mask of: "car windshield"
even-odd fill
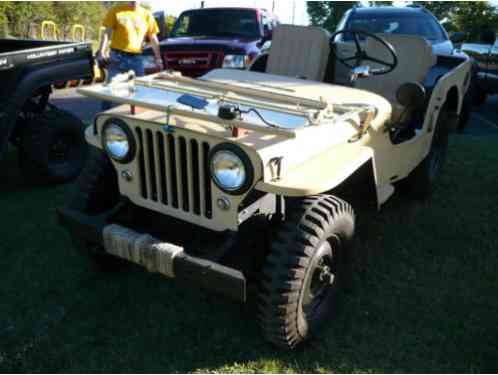
[[[423,37],[433,43],[443,42],[447,39],[442,29],[435,19],[427,15],[417,14],[381,14],[377,15],[356,13],[350,17],[346,25],[346,29],[355,29],[377,34],[377,33],[396,34],[414,35]],[[351,41],[352,36],[349,34],[344,34],[344,41]]]
[[[260,37],[259,25],[257,19],[257,14],[255,10],[245,9],[201,9],[197,10],[193,10],[182,13],[176,23],[170,37],[235,37],[258,38]]]

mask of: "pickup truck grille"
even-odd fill
[[[208,155],[211,145],[183,135],[169,134],[159,131],[137,127],[135,130],[139,146],[139,153],[138,157],[140,193],[143,199],[148,200],[156,205],[158,204],[200,217],[212,219],[212,196],[208,162]]]
[[[168,69],[176,70],[181,72],[185,75],[194,77],[199,76],[215,68],[221,67],[223,62],[224,54],[223,52],[192,52],[165,52],[165,58],[167,70]]]

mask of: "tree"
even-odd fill
[[[479,1],[475,2],[471,1],[459,1],[454,17],[454,23],[457,29],[465,32],[467,36],[468,40],[477,41],[479,40],[481,32],[485,29],[498,30],[498,14],[496,8],[486,1]]]
[[[100,2],[84,1],[79,2],[45,1],[28,1],[18,2],[2,1],[0,4],[0,31],[5,35],[9,34],[16,37],[26,37],[30,36],[30,30],[33,25],[39,26],[42,21],[47,20],[55,22],[63,34],[62,37],[68,37],[70,29],[76,22],[85,26],[88,34],[96,35],[95,31],[99,28],[105,12],[104,4]]]
[[[446,18],[451,16],[451,14],[455,12],[459,6],[460,1],[413,1],[413,4],[420,5],[428,10],[440,21]]]
[[[354,5],[359,5],[359,2],[347,1],[307,1],[307,11],[310,17],[311,25],[323,27],[331,32],[335,31],[337,25],[347,10],[351,9]]]
[[[393,5],[393,1],[369,1],[369,6],[377,7],[382,6],[391,6]]]

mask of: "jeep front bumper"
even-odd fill
[[[246,280],[242,272],[237,270],[206,259],[191,256],[185,253],[182,247],[169,243],[162,242],[149,235],[138,233],[128,228],[108,223],[105,216],[93,217],[85,215],[78,211],[64,208],[57,211],[60,224],[69,230],[91,243],[102,246],[106,253],[129,261],[145,267],[148,271],[159,273],[165,276],[192,283],[201,287],[241,302],[246,302]]]

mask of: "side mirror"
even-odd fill
[[[263,39],[265,42],[271,40],[272,38],[272,34],[273,34],[272,30],[270,30],[268,26],[264,26],[264,32]]]
[[[409,82],[410,83],[405,83],[400,86],[397,91],[396,94],[397,101],[402,105],[407,108],[414,109],[422,107],[424,105],[426,97],[426,90],[421,84]]]
[[[456,32],[452,34],[450,38],[451,42],[455,44],[460,44],[464,42],[465,40],[465,33],[463,32]]]

